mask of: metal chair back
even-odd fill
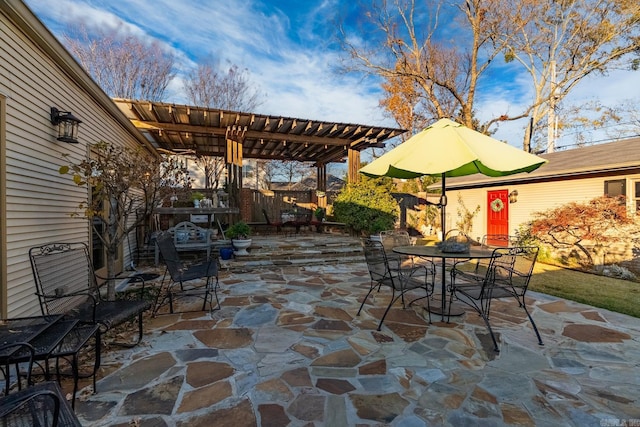
[[[385,250],[388,254],[392,249],[393,247],[402,246],[408,246],[412,244],[411,239],[407,231],[399,230],[387,230],[380,232],[380,236],[382,244]]]
[[[493,255],[488,264],[478,264],[475,269],[471,270],[461,262],[454,264],[452,269],[451,302],[455,296],[460,301],[475,309],[482,317],[491,335],[495,351],[499,351],[498,345],[489,320],[492,300],[507,297],[513,297],[525,312],[531,323],[540,345],[543,345],[538,329],[526,306],[525,295],[532,276],[535,263],[540,249],[534,246],[514,246],[516,247],[497,248],[493,250]]]
[[[389,264],[385,249],[382,243],[371,239],[365,239],[362,241],[364,254],[371,280],[387,286],[394,287],[394,282],[392,272],[391,274],[392,268]]]
[[[180,257],[175,245],[174,240],[170,233],[164,232],[158,235],[156,239],[156,243],[158,246],[162,258],[171,277],[175,281],[179,281],[181,272],[185,270],[186,268],[184,263]]]
[[[72,307],[82,306],[95,300],[100,301],[100,294],[87,246],[83,243],[53,243],[29,249],[29,255],[41,309],[43,315],[54,314],[64,314]],[[62,299],[62,295],[70,295]]]
[[[425,298],[429,307],[429,298],[433,292],[433,276],[429,270],[423,266],[413,266],[405,268],[401,267],[401,259],[388,257],[384,247],[381,242],[369,239],[363,239],[362,243],[364,254],[371,280],[370,288],[367,294],[363,300],[357,314],[359,315],[370,294],[377,288],[378,292],[382,286],[386,286],[390,288],[392,292],[392,296],[386,309],[381,318],[377,329],[381,330],[382,325],[390,309],[397,300],[401,298],[403,309],[405,306],[404,294],[411,290],[422,289],[425,291],[425,296],[416,298],[408,304],[410,305],[416,300]],[[432,279],[430,283],[429,278]]]
[[[170,233],[162,232],[156,237],[156,243],[166,266],[165,275],[162,280],[162,288],[157,296],[154,310],[155,314],[163,304],[165,300],[169,299],[170,313],[174,312],[173,300],[177,297],[186,296],[198,296],[204,300],[202,310],[206,309],[207,301],[210,305],[210,311],[213,311],[213,297],[215,296],[218,309],[220,305],[217,294],[218,283],[218,266],[217,253],[215,258],[208,257],[200,262],[188,264],[180,257]],[[166,286],[164,285],[167,272],[170,278]],[[203,278],[204,284],[193,282]],[[190,282],[188,287],[185,282]],[[215,283],[211,283],[215,277]]]

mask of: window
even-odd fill
[[[604,195],[609,197],[626,196],[626,179],[620,179],[616,180],[605,181],[604,186]]]
[[[636,181],[634,184],[634,196],[635,210],[636,214],[640,214],[640,181]]]

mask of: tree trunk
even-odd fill
[[[115,280],[114,278],[116,273],[115,268],[116,253],[109,250],[107,253],[107,301],[113,301],[116,299],[115,294]]]

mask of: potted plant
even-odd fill
[[[248,255],[247,248],[251,246],[252,241],[249,237],[251,233],[251,229],[249,225],[242,221],[240,221],[233,224],[228,228],[226,232],[226,236],[232,241],[232,244],[236,250],[234,253],[236,255]]]
[[[191,201],[192,201],[195,208],[200,208],[200,203],[203,198],[204,200],[204,194],[200,192],[196,191],[191,194]]]
[[[318,221],[322,222],[324,220],[325,216],[325,209],[320,207],[317,207],[314,212],[314,215]]]
[[[322,224],[325,219],[325,209],[320,207],[317,207],[314,211],[314,217],[315,217],[317,221],[316,226],[316,230],[319,234],[323,232],[323,226]]]

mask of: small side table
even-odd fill
[[[14,342],[26,342],[34,348],[33,358],[34,362],[48,359],[50,353],[61,341],[78,321],[60,321],[61,315],[41,316],[1,320],[0,325],[0,344],[6,344]],[[10,382],[9,366],[15,363],[18,387],[21,388],[19,364],[31,360],[31,355],[25,350],[19,350],[0,354],[0,363],[5,369],[5,394],[9,394]],[[49,328],[61,322],[56,329],[49,332]]]
[[[92,377],[94,394],[96,391],[96,374],[101,362],[101,337],[99,325],[79,324],[66,334],[58,346],[50,353],[50,357],[56,357],[56,373],[58,382],[60,382],[60,376],[63,375],[60,368],[60,360],[64,359],[70,364],[74,383],[72,406],[75,410],[75,399],[78,387],[78,382],[80,378],[85,378]],[[94,350],[95,358],[92,370],[85,374],[80,374],[78,361],[80,352],[87,344],[91,338],[95,338]]]

